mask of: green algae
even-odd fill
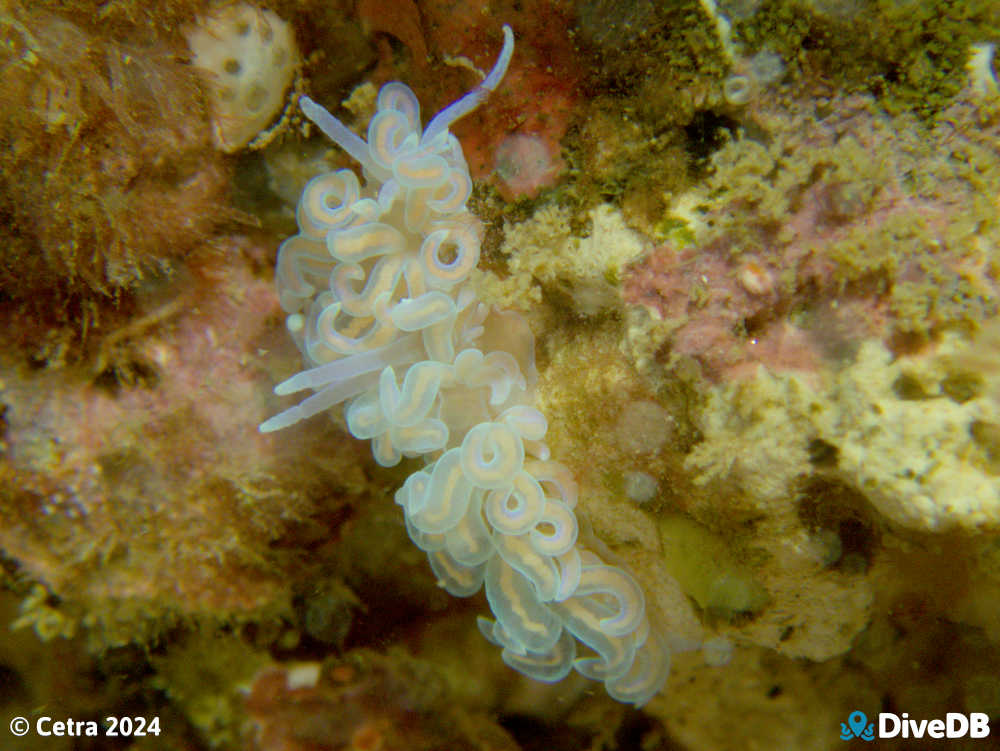
[[[888,113],[912,112],[926,118],[938,114],[950,104],[964,84],[969,44],[994,37],[1000,27],[1000,14],[990,0],[946,0],[934,3],[880,0],[850,11],[847,7],[839,12],[823,12],[816,4],[797,0],[768,0],[756,14],[734,25],[735,37],[754,52],[764,48],[777,52],[788,64],[791,77],[804,78],[819,73],[842,91],[871,93]]]
[[[689,224],[685,219],[673,216],[667,213],[654,228],[656,238],[666,241],[679,248],[683,248],[695,245],[696,237]]]
[[[695,601],[702,610],[711,616],[729,621],[758,612],[769,602],[767,593],[744,564],[739,562],[733,554],[727,541],[695,521],[681,515],[667,515],[658,520],[664,560],[668,570],[688,596]]]
[[[241,726],[245,720],[244,700],[237,688],[248,685],[255,674],[270,662],[267,654],[251,647],[235,634],[207,630],[193,632],[173,642],[165,654],[153,657],[151,661],[157,673],[153,683],[164,692],[176,703],[212,746],[235,747],[240,739]]]

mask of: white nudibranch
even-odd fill
[[[316,393],[260,425],[261,432],[275,432],[344,402],[347,427],[357,439],[371,439],[376,462],[391,467],[405,457],[424,457],[426,466],[410,475],[396,494],[411,540],[426,553],[441,587],[462,598],[484,589],[495,620],[480,618],[478,627],[511,667],[539,681],[558,682],[572,670],[604,683],[612,697],[641,707],[662,689],[669,670],[669,654],[662,639],[650,629],[642,590],[626,571],[609,565],[579,542],[575,507],[579,490],[568,467],[549,460],[545,417],[532,405],[535,374],[533,336],[520,315],[493,310],[478,302],[466,278],[479,261],[481,224],[465,207],[473,186],[462,149],[448,126],[480,105],[502,80],[513,53],[513,31],[505,25],[503,49],[492,71],[480,85],[435,116],[422,132],[417,97],[401,82],[382,87],[365,142],[309,97],[300,100],[303,113],[362,166],[365,185],[348,169],[317,176],[306,186],[297,209],[299,233],[280,245],[275,280],[290,332],[301,351],[307,368],[275,387],[279,396],[310,389]]]

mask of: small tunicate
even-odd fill
[[[635,454],[650,454],[658,452],[669,438],[673,428],[673,419],[667,411],[653,401],[634,401],[626,404],[619,418],[617,429],[618,443],[623,450]]]
[[[749,59],[750,69],[753,77],[760,86],[765,86],[779,79],[785,73],[785,64],[779,54],[765,48]]]
[[[545,141],[537,135],[525,134],[514,134],[506,138],[497,149],[495,157],[496,174],[513,197],[518,198],[525,197],[530,198],[536,196],[540,190],[550,185],[563,169],[564,165],[558,154],[552,154]]]
[[[751,96],[752,90],[752,83],[750,77],[742,74],[733,74],[727,78],[723,85],[723,94],[727,103],[733,106],[741,106],[747,104]]]
[[[706,665],[717,667],[726,665],[731,661],[733,650],[733,645],[730,640],[722,636],[716,636],[705,641],[702,645],[702,652]]]
[[[623,475],[624,490],[629,499],[638,504],[644,504],[654,499],[659,494],[659,488],[656,479],[647,473],[640,471],[628,471]]]

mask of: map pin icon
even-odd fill
[[[848,724],[856,737],[861,737],[867,723],[867,717],[862,711],[853,711],[848,718]]]

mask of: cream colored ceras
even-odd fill
[[[306,187],[296,212],[300,232],[282,243],[275,274],[288,328],[302,352],[308,368],[276,387],[278,395],[310,389],[317,393],[260,425],[261,432],[277,430],[344,402],[347,427],[356,438],[371,439],[376,462],[389,467],[406,457],[424,457],[426,466],[410,475],[396,494],[412,540],[426,552],[440,584],[455,596],[470,596],[483,587],[496,620],[478,619],[483,636],[500,647],[506,664],[540,681],[558,682],[572,670],[602,682],[612,697],[641,706],[663,687],[669,668],[669,652],[648,624],[643,592],[628,572],[608,564],[577,541],[577,486],[568,468],[549,459],[545,417],[531,404],[535,374],[532,335],[519,315],[486,310],[466,281],[480,254],[480,223],[465,207],[473,186],[460,144],[448,130],[451,123],[476,108],[501,81],[513,53],[513,32],[504,26],[504,47],[494,68],[479,86],[432,118],[423,131],[415,94],[400,82],[382,87],[365,142],[310,98],[301,98],[303,113],[363,167],[365,187],[350,169],[317,176]]]

